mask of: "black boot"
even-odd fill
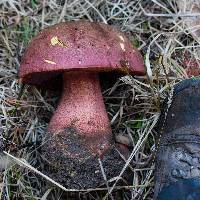
[[[165,105],[160,117],[157,128],[159,136],[157,142],[156,164],[155,173],[155,182],[154,199],[168,199],[173,200],[196,199],[200,199],[200,196],[198,198],[195,196],[200,195],[200,79],[199,78],[195,78],[182,81],[174,87],[173,93],[169,95],[164,104]],[[187,189],[191,187],[191,189]]]

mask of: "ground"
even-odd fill
[[[133,45],[139,49],[143,56],[147,70],[147,75],[141,77],[126,75],[116,79],[108,84],[102,83],[102,89],[107,111],[111,122],[113,132],[118,140],[118,134],[127,134],[131,139],[132,150],[131,157],[125,162],[124,169],[129,163],[132,167],[134,176],[130,185],[122,186],[118,194],[108,196],[108,190],[98,188],[93,191],[88,191],[72,193],[69,188],[65,195],[65,199],[113,199],[118,195],[118,199],[152,199],[153,193],[153,185],[154,155],[156,151],[155,143],[157,134],[154,128],[158,119],[162,103],[174,84],[188,77],[184,64],[184,58],[191,59],[197,59],[196,51],[199,44],[193,39],[181,18],[177,16],[179,12],[175,0],[134,0],[130,1],[126,0],[43,0],[0,0],[0,126],[0,132],[7,145],[6,152],[10,155],[14,155],[14,159],[10,160],[2,153],[0,164],[0,169],[5,169],[1,177],[1,198],[6,200],[19,199],[30,200],[43,199],[59,199],[65,188],[53,183],[31,166],[37,166],[40,155],[37,151],[51,116],[55,109],[60,92],[53,91],[20,84],[17,75],[23,53],[31,38],[43,28],[62,21],[85,19],[91,21],[100,21],[116,27],[127,34]]]

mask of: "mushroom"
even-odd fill
[[[49,161],[49,165],[53,167],[51,175],[55,180],[69,187],[78,188],[83,188],[96,187],[104,182],[99,165],[98,157],[102,162],[108,177],[116,176],[119,172],[125,163],[114,149],[114,141],[108,116],[104,104],[98,77],[98,72],[107,72],[116,71],[124,73],[125,72],[138,75],[143,75],[145,71],[143,60],[139,52],[132,45],[125,35],[112,27],[102,23],[82,21],[60,23],[42,30],[30,43],[22,59],[19,74],[20,79],[22,83],[43,85],[52,80],[57,76],[62,75],[63,79],[63,88],[62,95],[56,110],[51,119],[46,136],[46,140],[42,148],[44,157]]]

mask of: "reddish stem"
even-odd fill
[[[63,75],[63,93],[57,108],[50,122],[49,127],[49,132],[57,134],[65,129],[70,128],[75,129],[77,133],[87,141],[86,147],[88,148],[93,155],[100,155],[104,152],[110,147],[112,139],[112,134],[109,120],[106,111],[101,92],[99,81],[98,74],[91,72],[65,72]]]

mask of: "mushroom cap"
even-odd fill
[[[24,83],[35,84],[40,84],[54,77],[64,71],[79,70],[99,72],[110,71],[119,71],[134,74],[141,75],[145,73],[145,69],[142,57],[138,50],[134,48],[126,36],[121,32],[106,24],[97,22],[79,21],[75,22],[65,22],[54,25],[44,29],[35,37],[33,38],[25,52],[21,62],[19,73],[20,80]]]

